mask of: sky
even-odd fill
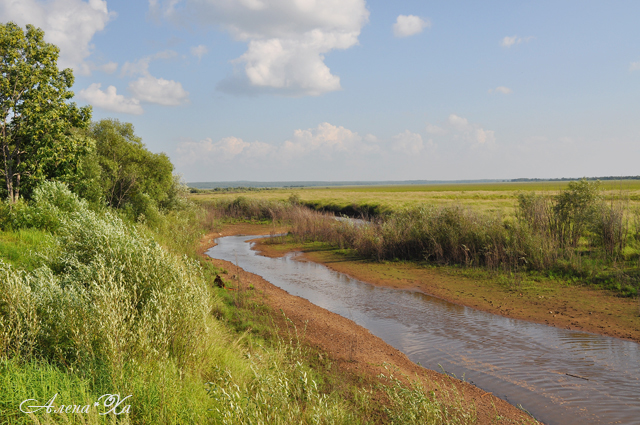
[[[455,180],[640,175],[640,3],[636,0],[493,1],[279,0],[0,0],[0,21],[34,25],[44,29],[46,40],[60,47],[59,67],[74,69],[74,102],[93,105],[93,120],[111,118],[132,123],[149,150],[168,154],[184,181],[234,181]]]

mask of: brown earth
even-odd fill
[[[290,250],[302,251],[302,259],[319,263],[359,280],[381,286],[417,290],[451,302],[511,318],[520,319],[562,328],[590,332],[640,342],[640,305],[638,300],[619,297],[607,291],[578,286],[567,286],[559,282],[546,280],[524,285],[514,282],[506,286],[493,279],[475,279],[456,274],[449,274],[444,271],[407,262],[379,263],[342,254],[333,249],[286,245],[266,244],[261,241],[254,246],[265,256],[281,256]]]
[[[241,290],[251,288],[263,296],[255,298],[268,305],[274,311],[280,310],[299,329],[305,329],[303,336],[306,343],[328,356],[347,381],[359,382],[364,378],[369,381],[378,381],[380,374],[389,375],[391,370],[397,378],[403,376],[421,380],[428,391],[434,391],[440,401],[453,400],[453,404],[476,412],[478,424],[493,424],[497,423],[512,424],[532,424],[537,422],[521,410],[501,399],[470,384],[422,367],[412,362],[402,353],[350,320],[321,308],[304,299],[294,296],[264,280],[260,276],[246,272],[229,262],[207,258],[207,260],[235,274]],[[225,226],[221,232],[207,235],[201,241],[200,252],[203,256],[207,248],[215,245],[213,238],[237,234],[255,235],[277,233],[278,229],[259,225],[241,224]]]

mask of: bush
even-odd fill
[[[59,249],[48,265],[30,273],[15,270],[4,263],[0,263],[0,336],[0,353],[7,356],[21,355],[26,358],[37,355],[67,367],[73,365],[87,372],[103,366],[115,371],[122,370],[125,360],[135,358],[151,360],[171,357],[182,363],[197,358],[199,336],[206,332],[206,316],[210,309],[208,294],[198,265],[193,261],[171,255],[156,243],[112,214],[100,215],[87,209],[64,190],[53,193],[44,191],[33,209],[41,214],[40,218],[49,216],[42,212],[51,212],[58,224]]]
[[[577,182],[569,182],[567,189],[563,191],[555,197],[553,208],[554,216],[554,230],[562,246],[569,246],[574,248],[578,245],[578,241],[593,224],[596,219],[598,210],[601,204],[600,185],[599,181],[591,182],[584,179]]]
[[[61,224],[61,217],[66,214],[83,210],[87,208],[87,202],[80,198],[75,194],[70,191],[65,183],[59,182],[48,181],[41,184],[34,189],[31,202],[27,203],[21,200],[11,205],[4,203],[2,209],[4,217],[2,221],[2,227],[5,229],[35,228],[54,232]]]

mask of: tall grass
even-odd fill
[[[431,425],[444,424],[459,425],[476,423],[477,418],[474,406],[465,403],[463,395],[455,388],[450,389],[439,386],[439,394],[437,398],[434,391],[427,391],[423,383],[417,380],[411,381],[404,375],[404,379],[409,381],[407,385],[395,376],[389,365],[384,365],[388,373],[379,375],[386,384],[383,389],[390,402],[390,408],[385,409],[391,424],[420,424]]]
[[[208,207],[219,216],[280,220],[290,223],[292,236],[298,241],[323,241],[338,247],[354,249],[359,255],[379,261],[399,259],[462,265],[468,267],[480,266],[495,270],[519,271],[532,270],[567,275],[614,290],[625,296],[637,295],[640,288],[640,280],[635,272],[640,261],[640,213],[632,213],[622,195],[606,201],[602,198],[598,183],[585,181],[569,183],[567,188],[556,195],[538,195],[532,192],[518,195],[515,217],[503,217],[499,214],[488,214],[455,204],[444,206],[422,205],[365,220],[337,220],[333,214],[313,211],[294,202],[280,202],[239,198],[231,202],[219,202]]]

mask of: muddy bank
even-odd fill
[[[256,298],[268,305],[275,311],[281,310],[298,329],[305,329],[304,338],[307,343],[325,353],[332,359],[347,380],[365,377],[369,380],[377,380],[380,373],[389,374],[384,367],[385,362],[398,368],[396,375],[402,374],[421,379],[425,384],[426,388],[447,397],[444,393],[451,394],[453,387],[462,396],[464,405],[475,406],[479,424],[502,423],[536,423],[528,415],[505,401],[469,384],[421,367],[412,362],[402,353],[348,319],[323,309],[301,298],[292,296],[258,276],[237,268],[234,264],[220,260],[207,260],[237,275],[242,286],[247,288],[251,286],[261,295]],[[217,237],[238,234],[269,234],[273,229],[267,226],[242,225],[226,226],[222,232],[208,235],[203,239],[200,252],[204,254],[205,250],[213,245],[212,240]]]
[[[450,302],[511,318],[530,321],[566,329],[579,330],[640,342],[640,305],[637,299],[622,298],[605,291],[576,286],[565,286],[558,282],[537,282],[535,286],[518,288],[516,283],[510,289],[488,279],[475,279],[457,275],[450,275],[440,270],[401,262],[379,263],[348,256],[326,248],[308,248],[300,246],[269,244],[259,239],[254,247],[263,255],[274,257],[282,256],[292,250],[301,251],[303,259],[322,264],[331,269],[369,283],[393,288],[414,289]]]

